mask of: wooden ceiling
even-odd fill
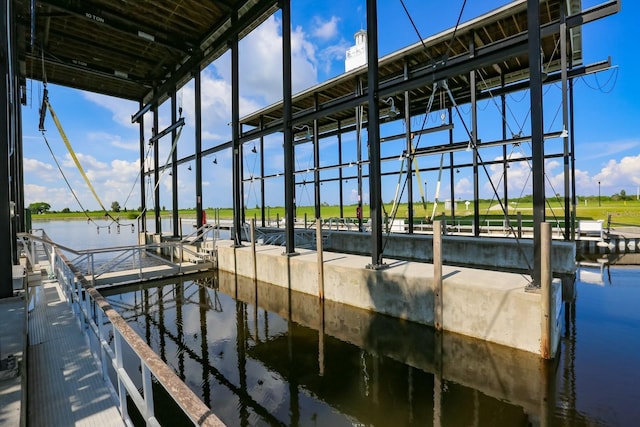
[[[13,0],[20,41],[18,45],[22,77],[38,80],[117,97],[147,102],[152,98],[154,86],[160,88],[179,87],[190,79],[194,70],[204,68],[228,49],[227,43],[235,33],[241,38],[276,11],[275,0],[219,0],[213,1],[183,0]],[[166,99],[166,94],[160,94],[160,98]]]

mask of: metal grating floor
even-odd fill
[[[29,317],[28,406],[28,426],[121,426],[125,425],[93,359],[79,327],[56,281],[44,281]]]

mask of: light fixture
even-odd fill
[[[217,157],[214,157],[213,164],[217,164]]]
[[[392,119],[399,115],[400,111],[396,108],[395,103],[393,97],[390,97],[383,101],[383,102],[391,106],[389,110],[388,117]]]
[[[561,131],[560,137],[563,138],[567,138],[569,135],[567,130],[563,125],[562,133]]]
[[[294,129],[297,130],[302,130],[306,129],[306,131],[304,139],[311,139],[312,136],[311,133],[310,127],[307,125],[302,125],[300,126],[294,126]]]
[[[252,153],[257,153],[257,150],[255,144],[254,144],[253,148],[251,150]]]
[[[190,171],[192,170],[192,168],[190,164],[187,169]]]
[[[465,150],[466,151],[471,151],[471,141],[469,141],[467,146]]]

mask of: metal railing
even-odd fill
[[[42,244],[50,260],[52,274],[58,281],[84,334],[93,357],[102,372],[103,379],[117,404],[121,415],[126,424],[133,425],[129,415],[127,399],[132,400],[147,426],[159,426],[154,407],[154,384],[160,384],[194,425],[203,426],[223,426],[222,422],[202,401],[142,339],[114,309],[98,291],[70,261],[56,244],[47,239],[45,234],[39,238],[27,235],[20,235],[26,253],[33,265],[37,260],[35,256],[37,243]],[[123,353],[130,351],[138,357],[140,364],[140,376],[137,380],[142,383],[142,392],[136,385],[136,379],[132,378],[124,365]],[[75,252],[69,248],[64,248],[65,251]]]

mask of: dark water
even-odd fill
[[[564,305],[565,323],[559,356],[552,362],[543,362],[534,355],[450,334],[436,334],[432,329],[328,302],[321,306],[315,298],[225,274],[161,285],[135,285],[107,298],[131,325],[227,425],[374,426],[640,426],[640,268],[615,268],[608,269],[579,269],[576,303]],[[160,416],[164,425],[179,425],[168,409]],[[156,408],[170,408],[164,401],[158,401]]]

